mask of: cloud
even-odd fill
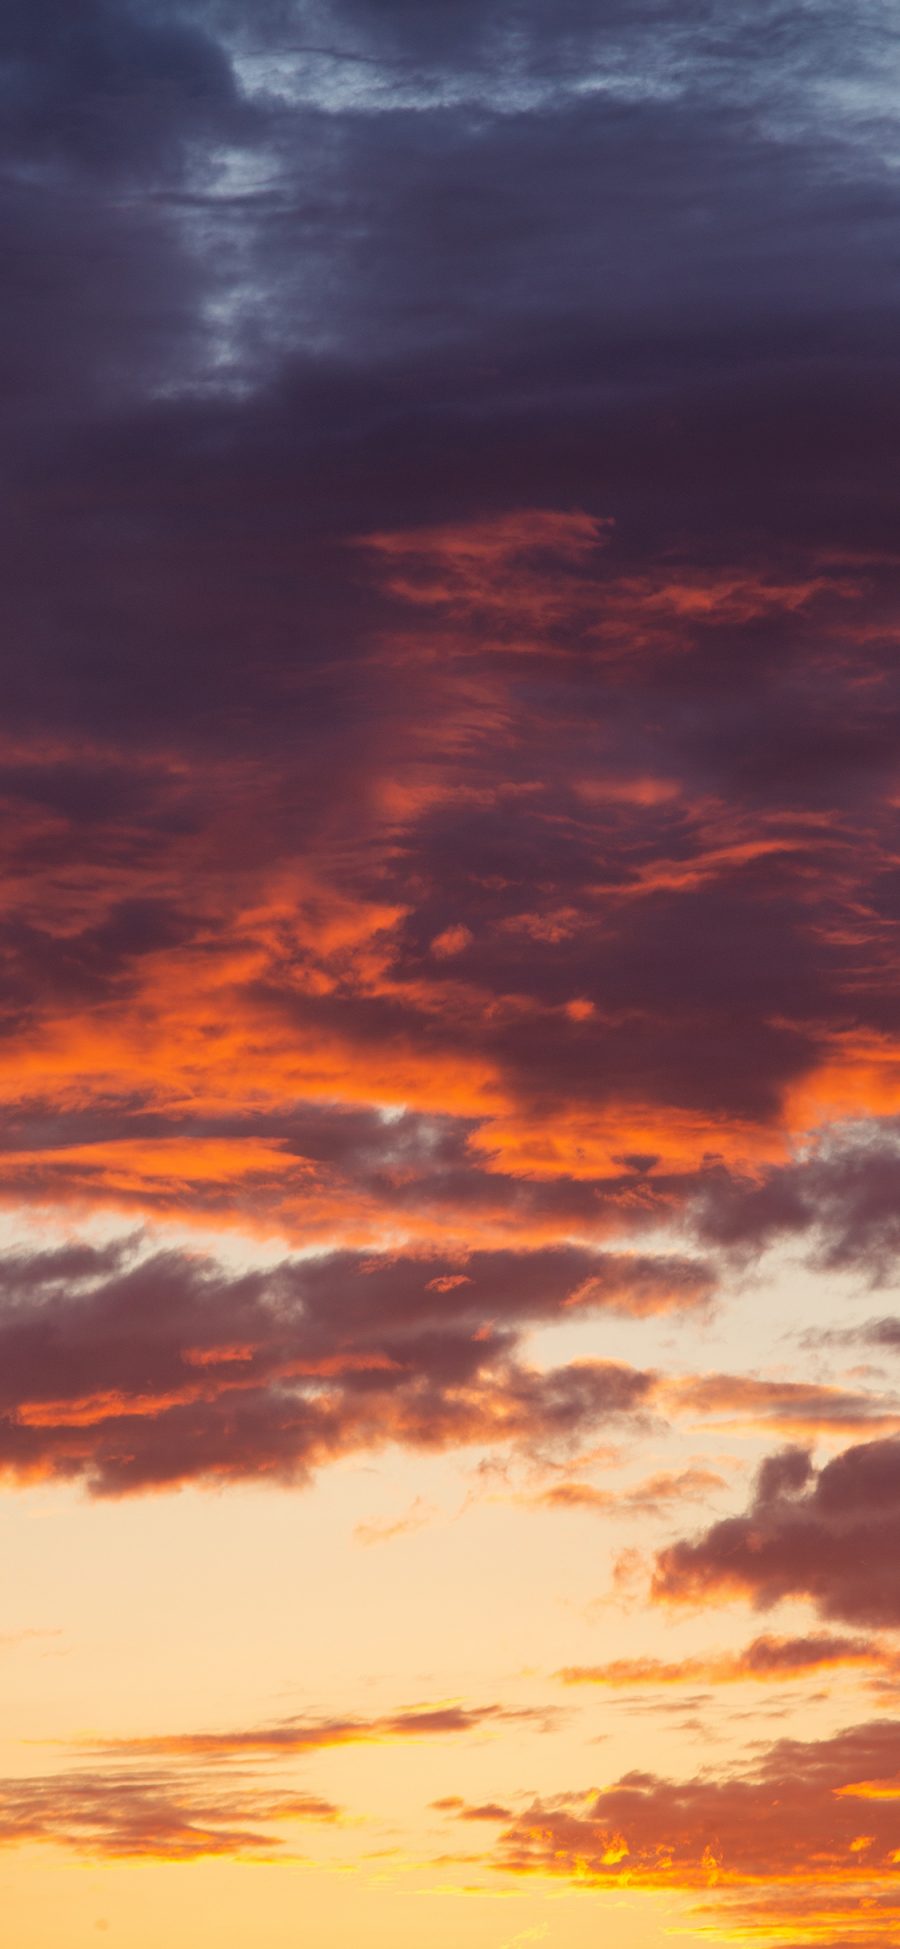
[[[0,70],[9,99],[3,134],[7,153],[40,165],[60,161],[79,169],[147,172],[182,160],[179,151],[186,142],[234,140],[241,130],[239,93],[225,47],[199,23],[127,4],[116,9],[103,0],[87,0],[76,16],[53,0],[36,10],[21,0],[10,0],[0,30]]]
[[[817,1741],[782,1740],[718,1774],[710,1768],[688,1779],[675,1780],[635,1770],[604,1789],[535,1801],[520,1812],[499,1837],[494,1864],[512,1874],[561,1877],[581,1886],[706,1892],[703,1908],[713,1927],[738,1930],[752,1923],[762,1941],[889,1943],[896,1928],[897,1825],[890,1800],[866,1797],[866,1780],[896,1774],[898,1755],[897,1727],[890,1721],[873,1721]],[[840,1914],[847,1933],[831,1933]]]
[[[900,1415],[900,1403],[892,1393],[880,1394],[864,1387],[850,1388],[830,1384],[721,1373],[710,1373],[693,1376],[667,1379],[663,1390],[672,1411],[703,1416],[722,1426],[772,1426],[802,1437],[830,1433],[839,1435],[867,1428],[896,1429]]]
[[[705,1243],[752,1256],[772,1243],[806,1237],[814,1265],[826,1271],[859,1270],[875,1285],[888,1282],[900,1251],[900,1227],[897,1216],[900,1191],[900,1146],[895,1118],[882,1118],[825,1133],[806,1156],[756,1177],[712,1180],[700,1196],[697,1209],[698,1233]]]
[[[707,1501],[712,1494],[726,1486],[724,1477],[712,1470],[694,1465],[678,1471],[661,1471],[628,1488],[604,1489],[580,1480],[565,1480],[553,1483],[533,1500],[537,1505],[553,1509],[580,1509],[605,1514],[645,1514],[653,1517],[672,1506],[687,1501]]]
[[[423,1498],[417,1497],[405,1514],[395,1520],[356,1524],[353,1532],[355,1540],[366,1546],[392,1541],[399,1536],[410,1534],[427,1525],[437,1513]]]
[[[409,1707],[383,1717],[309,1720],[289,1719],[273,1725],[242,1728],[220,1732],[192,1732],[154,1735],[142,1738],[112,1739],[92,1743],[89,1751],[126,1753],[130,1758],[227,1759],[244,1755],[286,1756],[348,1745],[388,1744],[406,1740],[475,1733],[508,1723],[532,1722],[544,1726],[549,1715],[529,1708],[507,1708],[495,1703],[478,1708],[454,1704]]]
[[[663,1417],[845,1445],[820,1469],[799,1449],[768,1463],[752,1506],[659,1555],[655,1590],[667,1602],[800,1597],[861,1633],[898,1624],[897,1399],[866,1380],[662,1371],[669,1322],[702,1322],[728,1270],[778,1245],[829,1271],[887,1279],[898,1251],[898,366],[893,24],[878,0],[697,0],[376,0],[8,0],[0,20],[0,167],[3,727],[0,760],[0,1202],[77,1228],[88,1214],[195,1234],[196,1254],[140,1244],[11,1255],[0,1262],[0,1473],[117,1496],[186,1483],[301,1482],[334,1459],[393,1443],[414,1454],[489,1447],[555,1463],[549,1507],[658,1515],[721,1490],[713,1469],[672,1467],[624,1491],[581,1479],[582,1450]],[[704,1891],[718,1873],[729,1922],[829,1944],[897,1938],[889,1864],[893,1733],[877,1729],[771,1753],[690,1782],[641,1779],[509,1817],[499,1855],[514,1869]],[[157,1749],[96,1753],[77,1776],[3,1784],[0,1832],[124,1855],[275,1852],[288,1801],[237,1771],[332,1744],[484,1733],[507,1720],[444,1708],[174,1736]],[[719,1681],[866,1669],[859,1644],[824,1629],[704,1661]],[[237,1276],[204,1254],[225,1229],[284,1257]],[[528,1332],[573,1327],[592,1357],[539,1365]],[[607,1358],[623,1320],[654,1335],[644,1366]],[[505,1803],[473,1797],[455,1811],[485,1825]],[[888,1354],[897,1335],[886,1320],[862,1344]],[[640,1681],[675,1684],[671,1660]]]
[[[0,1634],[0,1650],[16,1648],[22,1645],[58,1638],[64,1634],[57,1628],[43,1628],[33,1627]]]
[[[282,1791],[244,1780],[215,1782],[175,1769],[90,1769],[0,1782],[0,1847],[18,1847],[44,1841],[99,1859],[137,1859],[188,1862],[212,1856],[269,1857],[283,1845],[283,1836],[271,1827],[295,1821],[333,1822],[342,1811],[332,1802],[307,1793]]]
[[[639,1419],[652,1402],[652,1375],[609,1361],[579,1361],[544,1372],[523,1364],[516,1351],[523,1323],[558,1317],[570,1300],[590,1310],[629,1301],[628,1262],[576,1251],[468,1256],[468,1275],[460,1282],[433,1256],[335,1254],[235,1276],[198,1257],[172,1251],[138,1258],[129,1244],[101,1248],[79,1247],[8,1258],[0,1274],[0,1466],[12,1480],[83,1478],[94,1493],[122,1494],[194,1481],[303,1480],[318,1466],[342,1454],[391,1442],[426,1450],[478,1444],[570,1445],[601,1424]],[[635,1275],[639,1311],[651,1294],[648,1262],[638,1261]],[[662,1262],[662,1301],[669,1303],[672,1269]]]
[[[887,1317],[869,1322],[852,1336],[869,1345],[888,1351],[895,1351],[900,1345],[900,1320],[895,1317]]]
[[[868,1638],[849,1638],[826,1634],[781,1639],[766,1635],[758,1637],[737,1653],[689,1657],[673,1663],[653,1657],[617,1659],[602,1665],[565,1667],[556,1675],[567,1685],[600,1685],[616,1689],[641,1690],[671,1686],[793,1682],[843,1668],[864,1674],[882,1671],[895,1675],[898,1670],[897,1654],[879,1641]]]
[[[255,1754],[269,1758],[322,1751],[333,1746],[387,1746],[409,1739],[431,1739],[491,1731],[491,1727],[533,1723],[544,1729],[551,1714],[531,1707],[509,1707],[505,1705],[413,1705],[375,1719],[284,1719],[275,1725],[242,1726],[225,1733],[159,1733],[144,1739],[98,1739],[85,1750],[126,1754],[133,1760],[164,1758],[171,1760],[229,1760]]]
[[[769,1457],[760,1471],[755,1497],[748,1513],[724,1519],[694,1539],[680,1540],[658,1554],[653,1589],[660,1601],[700,1603],[740,1593],[765,1609],[789,1596],[807,1597],[826,1618],[875,1627],[900,1625],[900,1440],[883,1439],[849,1447],[816,1472],[809,1453],[795,1447]]]
[[[742,8],[436,7],[294,6],[233,5],[30,7],[15,0],[0,29],[0,80],[9,109],[2,191],[4,444],[15,487],[0,598],[10,662],[4,694],[0,1096],[10,1123],[0,1193],[10,1201],[57,1201],[277,1230],[294,1241],[417,1233],[583,1239],[700,1210],[717,1241],[772,1232],[754,1192],[816,1212],[815,1180],[769,1183],[791,1140],[835,1116],[892,1110],[896,892],[888,850],[897,730],[893,237],[896,190],[871,116],[832,86],[833,59],[857,102],[883,99],[883,32],[872,8],[851,47],[836,9]],[[330,1119],[348,1140],[324,1160],[315,1149]]]
[[[370,1238],[391,1219],[434,1232],[528,1228],[549,1238],[641,1226],[693,1209],[716,1246],[753,1223],[760,1244],[773,1230],[746,1215],[757,1181],[740,1174],[748,1157],[782,1150],[782,1122],[807,1118],[802,1096],[842,1058],[850,1088],[869,1060],[839,1024],[850,949],[822,936],[816,901],[856,899],[862,856],[834,808],[753,803],[730,779],[697,778],[697,755],[650,749],[672,664],[698,657],[697,685],[708,675],[695,632],[783,626],[830,591],[722,572],[616,569],[582,559],[593,516],[512,516],[399,537],[420,578],[471,560],[485,579],[484,610],[460,622],[452,586],[432,599],[433,660],[408,661],[421,634],[416,603],[416,625],[394,623],[347,664],[387,716],[379,753],[348,732],[341,695],[324,701],[314,769],[304,778],[303,846],[287,751],[203,753],[146,742],[138,770],[106,747],[81,769],[70,751],[24,744],[6,766],[11,848],[3,975],[11,1127],[0,1188],[9,1199],[108,1202],[140,1211],[276,1225],[296,1237],[350,1223]],[[648,667],[625,678],[608,656],[637,630]],[[587,726],[611,713],[622,729],[598,768]],[[535,720],[528,683],[544,664],[551,701]],[[251,716],[262,738],[285,700],[257,698]],[[492,603],[514,643],[484,640]],[[808,1230],[819,1206],[813,1179],[796,1222]],[[506,549],[517,570],[506,596],[496,560]],[[573,713],[585,721],[584,750],[569,751]],[[495,775],[498,736],[513,770]],[[871,1033],[885,1020],[886,991],[871,1014]],[[397,1130],[379,1114],[392,1104],[404,1120]],[[556,651],[558,631],[585,649]],[[834,628],[855,600],[840,594]],[[174,585],[192,569],[172,563]]]
[[[479,1804],[468,1804],[459,1796],[447,1796],[434,1801],[429,1804],[439,1812],[453,1813],[457,1819],[469,1821],[504,1822],[513,1818],[512,1810],[494,1802],[487,1802]]]
[[[541,1369],[526,1359],[525,1334],[536,1325],[624,1315],[636,1319],[706,1306],[711,1280],[694,1261],[557,1246],[525,1250],[326,1252],[236,1274],[194,1252],[149,1251],[137,1235],[99,1247],[75,1244],[47,1252],[9,1254],[0,1265],[0,1468],[11,1481],[81,1480],[93,1494],[120,1495],[193,1483],[300,1482],[338,1457],[391,1444],[418,1451],[501,1446],[565,1464],[605,1427],[643,1428],[661,1416],[815,1432],[896,1427],[900,1411],[892,1397],[814,1384],[719,1374],[670,1376],[596,1356]],[[695,1465],[659,1473],[623,1491],[562,1479],[538,1499],[545,1505],[655,1513],[684,1499],[703,1498],[723,1486],[717,1472]]]
[[[552,1714],[491,1704],[483,1707],[415,1705],[377,1718],[290,1719],[273,1725],[206,1733],[186,1733],[82,1742],[82,1752],[91,1756],[76,1769],[0,1780],[0,1848],[46,1842],[97,1859],[140,1859],[190,1863],[213,1855],[268,1861],[284,1858],[285,1828],[296,1822],[335,1823],[345,1811],[329,1799],[273,1781],[269,1763],[338,1747],[471,1736],[510,1724],[533,1723],[544,1730]]]

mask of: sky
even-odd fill
[[[252,1949],[725,1949],[885,1949],[900,1936],[900,987],[900,276],[900,28],[886,0],[9,0],[5,0],[0,10],[0,555],[0,1548],[0,1908],[11,1949]]]

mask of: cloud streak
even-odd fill
[[[647,1690],[659,1687],[757,1683],[769,1685],[815,1679],[825,1673],[845,1669],[863,1674],[885,1672],[895,1676],[900,1668],[897,1655],[890,1647],[870,1638],[822,1634],[780,1639],[769,1635],[758,1636],[738,1653],[720,1653],[668,1662],[658,1658],[617,1659],[602,1665],[564,1667],[557,1675],[566,1685],[596,1685],[625,1690]]]
[[[91,1758],[74,1770],[0,1780],[0,1848],[44,1842],[99,1860],[135,1859],[190,1863],[212,1856],[267,1861],[283,1858],[288,1829],[295,1823],[337,1823],[345,1811],[329,1799],[274,1782],[266,1765],[336,1748],[471,1736],[525,1722],[546,1727],[551,1714],[493,1704],[482,1707],[447,1705],[409,1707],[377,1718],[290,1719],[268,1726],[83,1742],[80,1750]]]
[[[217,1784],[173,1769],[146,1770],[139,1774],[127,1769],[111,1768],[0,1782],[0,1848],[47,1843],[96,1859],[189,1862],[211,1857],[271,1858],[284,1842],[272,1825],[297,1822],[330,1823],[339,1819],[341,1810],[332,1802],[307,1793],[281,1791],[243,1781]]]

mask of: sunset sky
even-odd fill
[[[0,1938],[8,1949],[398,1949],[888,1949],[900,1940],[900,575],[900,25],[880,0],[0,0],[0,311],[3,681],[0,720]]]

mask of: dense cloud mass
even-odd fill
[[[739,1175],[710,1178],[699,1194],[696,1210],[697,1232],[708,1246],[713,1244],[733,1254],[753,1257],[773,1242],[811,1235],[813,1263],[826,1272],[858,1269],[874,1284],[890,1283],[900,1249],[900,1148],[897,1119],[883,1117],[825,1134],[805,1155],[753,1179]]]
[[[709,1906],[724,1927],[769,1939],[838,1945],[888,1942],[897,1920],[897,1770],[900,1757],[896,1724],[875,1720],[818,1741],[778,1740],[748,1765],[725,1772],[709,1770],[682,1781],[634,1771],[603,1790],[535,1802],[515,1817],[497,1839],[497,1864],[518,1873],[557,1876],[591,1886],[716,1891]]]
[[[5,1261],[0,1269],[0,1470],[12,1479],[85,1478],[97,1494],[120,1494],[194,1481],[304,1481],[313,1468],[342,1454],[394,1442],[422,1451],[477,1444],[570,1448],[604,1424],[640,1420],[654,1397],[654,1375],[608,1360],[582,1360],[543,1370],[524,1362],[518,1345],[524,1324],[577,1311],[658,1310],[699,1296],[690,1266],[554,1249],[528,1254],[483,1253],[460,1259],[332,1254],[238,1277],[194,1256],[170,1252],[135,1260],[120,1248],[77,1247]]]
[[[697,1260],[556,1246],[524,1251],[321,1253],[238,1274],[193,1251],[150,1251],[138,1235],[129,1240],[0,1257],[0,1471],[9,1481],[83,1480],[93,1494],[117,1496],[192,1483],[302,1483],[330,1460],[392,1444],[424,1455],[454,1448],[498,1448],[554,1463],[538,1506],[651,1516],[686,1502],[707,1502],[727,1482],[708,1465],[659,1470],[629,1487],[601,1488],[558,1471],[588,1455],[600,1429],[662,1432],[668,1420],[814,1436],[900,1428],[900,1400],[889,1390],[751,1378],[727,1371],[677,1375],[603,1356],[604,1333],[623,1320],[689,1323],[706,1317],[711,1276]],[[589,1327],[596,1352],[550,1366],[528,1358],[527,1334],[542,1326]]]
[[[879,133],[888,20],[861,3],[856,37],[838,8],[635,7],[276,5],[89,5],[73,11],[47,3],[6,8],[0,41],[7,160],[3,182],[6,537],[4,548],[3,920],[0,947],[5,1198],[114,1206],[371,1242],[398,1224],[433,1236],[584,1236],[692,1215],[716,1244],[745,1247],[826,1226],[831,1254],[882,1267],[893,1251],[896,892],[889,848],[897,743],[894,189]],[[850,1156],[786,1163],[785,1141],[875,1111],[887,1121]]]
[[[896,1684],[900,1591],[900,1403],[889,1371],[900,1329],[887,1304],[860,1324],[847,1293],[891,1282],[900,1252],[900,658],[897,23],[881,0],[6,0],[0,11],[0,645],[0,1475],[8,1487],[70,1483],[106,1499],[189,1485],[306,1484],[329,1463],[394,1450],[412,1467],[463,1449],[523,1525],[598,1536],[594,1592],[560,1593],[560,1616],[623,1598],[601,1594],[607,1518],[646,1538],[656,1600],[675,1608],[801,1600],[819,1615],[737,1648],[558,1647],[546,1672],[606,1689]],[[776,1746],[680,1781],[662,1765],[586,1797],[443,1799],[443,1811],[503,1828],[495,1860],[507,1874],[700,1891],[720,1877],[730,1925],[817,1949],[869,1949],[896,1934],[895,1736],[884,1724]],[[52,1840],[101,1857],[270,1856],[292,1817],[338,1826],[342,1801],[270,1784],[256,1770],[317,1740],[260,1716],[261,1732],[98,1748],[81,1771],[0,1781],[0,1841]],[[407,1714],[329,1719],[346,1743],[419,1736]],[[436,1705],[430,1730],[511,1729],[509,1713]],[[395,1539],[419,1525],[375,1512],[359,1540]],[[753,1285],[768,1254],[785,1304]]]
[[[723,1519],[695,1540],[679,1540],[658,1558],[655,1582],[656,1595],[666,1601],[705,1601],[717,1593],[744,1592],[765,1608],[789,1596],[809,1597],[824,1616],[859,1624],[900,1627],[900,1440],[884,1438],[848,1448],[815,1472],[808,1452],[792,1448],[770,1457],[761,1469],[755,1499],[748,1514]]]

